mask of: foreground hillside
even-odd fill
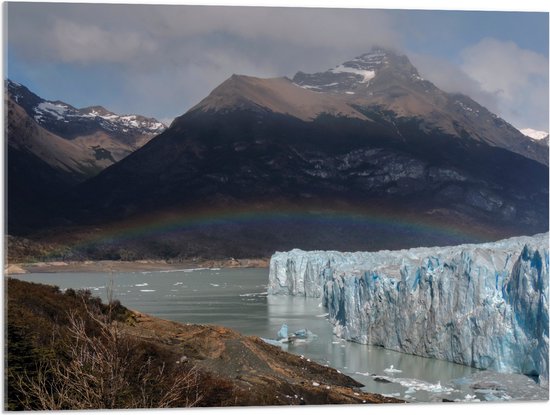
[[[117,302],[106,305],[86,292],[60,292],[58,288],[8,279],[7,286],[7,409],[82,409],[211,406],[274,405],[399,402],[393,399],[362,392],[359,383],[336,371],[285,352],[254,337],[246,337],[223,327],[183,324],[162,320],[126,309]]]

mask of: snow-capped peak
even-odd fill
[[[131,114],[125,115],[119,115],[111,112],[101,107],[90,107],[85,109],[81,110],[81,117],[88,118],[99,118],[109,122],[121,125],[124,127],[144,130],[146,132],[159,132],[165,129],[165,125],[152,118],[148,118],[138,115]]]
[[[549,133],[545,131],[542,131],[529,128],[524,128],[526,129],[520,129],[520,132],[526,136],[536,140],[541,140],[547,137],[548,137]]]
[[[323,92],[333,94],[341,94],[354,95],[357,91],[365,93],[366,89],[372,86],[371,82],[377,75],[383,71],[390,71],[395,76],[415,82],[424,81],[418,74],[417,70],[411,64],[407,57],[379,47],[375,47],[369,52],[358,56],[335,67],[324,72],[309,74],[298,72],[293,79],[293,83],[299,87],[317,92]]]
[[[162,132],[167,126],[155,119],[133,114],[123,115],[116,114],[100,106],[93,106],[79,109],[61,101],[53,101],[45,100],[18,83],[8,79],[7,88],[12,99],[24,108],[27,113],[39,124],[48,130],[65,138],[73,138],[81,134],[86,135],[98,129],[121,136],[127,141],[143,135],[156,135]]]
[[[8,86],[20,87],[23,86],[19,83],[10,79],[7,80]]]

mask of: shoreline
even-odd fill
[[[269,258],[252,258],[236,259],[232,258],[230,259],[213,259],[189,260],[177,262],[168,262],[165,260],[141,260],[131,261],[109,260],[87,261],[59,261],[27,263],[15,263],[7,264],[4,268],[4,274],[8,276],[30,273],[99,272],[127,272],[150,271],[158,271],[199,268],[269,268]]]
[[[153,361],[152,370],[167,368],[166,374],[183,371],[196,374],[191,385],[203,399],[203,406],[211,408],[235,406],[241,407],[287,405],[359,404],[406,403],[400,399],[362,390],[364,384],[334,368],[325,366],[267,343],[257,336],[246,336],[235,330],[218,325],[187,323],[164,319],[122,306],[122,314],[107,324],[108,333],[112,333],[109,327],[117,327],[116,336],[120,339],[131,339],[132,360],[121,357],[123,361],[146,368]],[[42,337],[33,333],[40,333],[39,327],[48,330],[68,330],[70,323],[58,317],[74,307],[74,298],[50,286],[30,283],[14,279],[8,282],[7,310],[19,325],[10,326],[10,330],[22,326],[29,327],[25,333],[31,345],[41,345]],[[68,353],[69,348],[77,346],[76,339],[61,345]],[[85,305],[80,310],[90,319],[94,317]],[[15,349],[20,356],[28,357],[27,349],[19,348]],[[24,301],[30,293],[38,301],[34,302]],[[97,354],[99,361],[107,361],[102,351]],[[125,379],[135,379],[127,371]],[[94,339],[93,335],[86,332],[87,338]],[[51,309],[53,303],[57,304],[57,308]],[[19,313],[21,307],[27,312]],[[99,376],[105,374],[99,369]],[[48,353],[47,358],[52,359]]]

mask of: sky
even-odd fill
[[[293,76],[297,71],[312,72],[324,71],[367,51],[374,45],[388,47],[407,55],[423,76],[445,91],[465,93],[518,128],[531,128],[548,131],[548,40],[548,11],[536,12],[369,9],[234,7],[177,5],[35,3],[10,2],[6,8],[5,76],[23,84],[42,97],[51,100],[59,99],[77,107],[101,105],[117,113],[137,113],[156,118],[167,123],[196,104],[233,73],[262,77]]]

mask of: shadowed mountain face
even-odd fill
[[[288,207],[295,213],[281,222],[229,220],[207,228],[186,228],[168,238],[176,246],[185,246],[196,255],[268,255],[275,250],[292,248],[356,250],[465,242],[471,240],[475,229],[478,240],[545,231],[548,226],[548,151],[466,96],[445,93],[421,78],[406,57],[379,48],[328,71],[310,75],[299,73],[292,79],[261,79],[234,75],[147,145],[75,189],[57,207],[73,224],[101,224],[167,212],[189,215],[204,209],[231,212],[252,211],[255,218],[265,218]],[[324,218],[352,211],[372,217],[373,212],[417,224],[437,222],[466,234],[460,238],[388,227],[359,226],[355,221],[335,222]],[[177,248],[176,255],[186,256],[186,250]]]
[[[107,167],[127,156],[164,129],[162,124],[153,119],[148,119],[141,116],[118,116],[100,107],[93,107],[80,110],[59,101],[53,102],[42,99],[23,86],[9,80],[6,83],[6,94],[5,101],[7,112],[6,126],[7,150],[8,225],[10,232],[25,229],[29,231],[44,224],[54,213],[48,209],[51,203],[75,185],[97,174]]]
[[[152,118],[148,118],[138,115],[117,115],[100,106],[79,109],[60,101],[49,101],[41,98],[22,85],[7,79],[6,84],[6,97],[10,108],[17,108],[18,115],[9,119],[11,127],[8,139],[8,144],[23,148],[32,153],[57,170],[63,172],[69,170],[75,181],[82,181],[95,175],[105,168],[117,162],[143,145],[165,129],[164,125]]]

